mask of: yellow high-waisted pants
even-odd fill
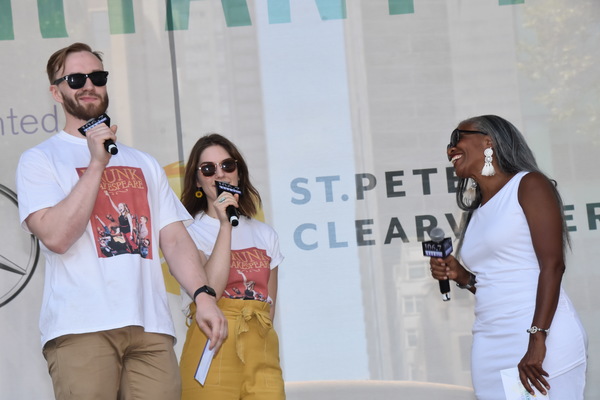
[[[221,400],[285,400],[284,384],[279,359],[279,343],[269,315],[270,305],[262,301],[221,298],[217,303],[228,321],[229,335],[212,361],[204,386],[195,380],[194,376],[207,339],[194,320],[188,329],[180,361],[180,369],[182,380],[182,400],[196,400],[200,399]],[[195,304],[191,305],[191,315],[195,315]]]

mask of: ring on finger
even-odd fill
[[[223,196],[223,198],[219,198],[218,201],[218,203],[222,203],[226,200]]]

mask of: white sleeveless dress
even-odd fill
[[[520,181],[528,172],[520,172],[513,177],[493,198],[474,212],[466,232],[461,253],[465,266],[476,274],[475,319],[473,330],[472,362],[471,369],[473,384],[477,398],[481,400],[505,400],[500,370],[517,366],[527,350],[529,335],[526,331],[532,324],[539,273],[539,266],[532,244],[529,228],[523,211],[518,201],[518,190]],[[553,378],[586,363],[587,337],[569,297],[561,287],[558,306],[546,341],[547,352],[543,367]],[[552,400],[552,389],[549,394]]]

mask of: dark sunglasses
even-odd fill
[[[108,71],[97,71],[87,74],[77,73],[66,75],[54,81],[53,84],[56,85],[60,84],[63,80],[66,81],[71,89],[79,89],[83,87],[86,83],[86,79],[89,78],[94,86],[100,87],[106,85],[107,81]]]
[[[472,130],[466,130],[456,129],[451,133],[450,142],[447,146],[447,149],[451,149],[449,148],[454,147],[457,145],[461,138],[461,134],[479,134],[486,135],[487,137],[488,134],[484,132]]]
[[[232,158],[224,159],[221,163],[207,162],[201,163],[198,168],[205,177],[209,177],[215,175],[217,166],[218,166],[225,172],[229,173],[234,172],[237,168],[237,160]]]

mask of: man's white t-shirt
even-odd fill
[[[47,341],[63,335],[93,332],[135,325],[144,327],[144,331],[175,335],[166,293],[159,252],[159,231],[172,222],[189,220],[191,217],[169,186],[166,174],[154,158],[147,154],[118,143],[119,152],[112,157],[104,172],[94,208],[84,234],[63,254],[57,254],[40,245],[46,260],[44,293],[40,319],[42,347]],[[55,206],[68,195],[89,164],[90,156],[86,139],[74,137],[63,131],[22,154],[17,170],[17,185],[20,219],[23,228],[28,231],[25,220],[30,214],[42,209]],[[141,216],[146,217],[148,233],[145,238],[139,236]]]

